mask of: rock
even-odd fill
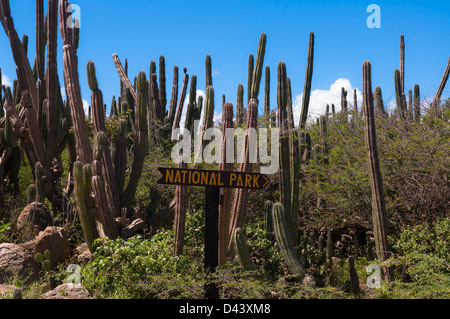
[[[50,253],[50,259],[52,268],[65,261],[69,254],[70,247],[67,235],[64,229],[59,227],[49,226],[44,231],[40,232],[33,242],[31,253],[34,257],[38,253],[44,254],[47,249]]]
[[[8,285],[0,284],[0,299],[22,299],[22,289],[12,285]]]
[[[0,244],[0,284],[7,282],[9,278],[16,276],[16,275],[27,284],[39,279],[40,266],[35,260],[33,255],[28,251],[18,245],[10,243]]]
[[[51,214],[45,205],[41,203],[37,202],[33,202],[25,207],[22,211],[18,217],[16,224],[16,229],[20,232],[24,232],[26,237],[29,239],[34,237],[33,231],[36,227],[40,231],[44,230],[45,228],[49,226],[53,223]]]
[[[54,289],[48,292],[43,295],[44,299],[90,299],[91,296],[88,290],[81,284],[76,285],[64,283],[64,284],[60,285]]]
[[[82,264],[83,263],[87,263],[91,261],[92,261],[92,253],[90,252],[86,243],[83,243],[75,249],[76,251],[76,255],[78,263]]]

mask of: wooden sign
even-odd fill
[[[162,176],[158,181],[158,184],[177,185],[198,186],[209,187],[230,188],[263,189],[271,182],[267,176],[258,173],[244,172],[221,171],[205,170],[184,169],[176,168],[160,168],[157,169],[161,172]]]

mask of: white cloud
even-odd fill
[[[66,100],[67,99],[66,94],[66,92],[65,87],[61,87],[60,92],[61,90],[61,95],[63,99],[64,100]]]
[[[83,108],[86,116],[88,116],[89,112],[89,104],[87,100],[83,99],[82,98]]]
[[[348,93],[347,98],[349,109],[353,109],[353,92],[355,88],[353,87],[348,79],[343,78],[339,78],[332,84],[328,90],[315,89],[311,93],[308,117],[310,119],[314,119],[325,113],[327,104],[330,104],[330,113],[331,111],[331,105],[334,104],[336,112],[339,112],[341,108],[341,88],[343,87]],[[302,105],[303,93],[295,96],[293,104],[294,119],[296,124],[298,124],[300,116]],[[361,108],[362,101],[363,99],[361,91],[356,88],[357,92],[357,98],[359,109]]]
[[[2,85],[6,86],[7,88],[8,86],[12,88],[13,84],[9,78],[9,77],[3,74],[2,75]]]

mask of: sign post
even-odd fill
[[[221,189],[228,188],[263,189],[271,182],[268,177],[259,173],[204,170],[159,167],[158,169],[163,176],[156,183],[164,185],[180,185],[205,187],[205,250],[204,267],[213,273],[218,265],[218,250],[219,234],[218,230],[219,206],[222,200],[221,195]],[[219,299],[219,293],[215,284],[208,284],[206,287],[206,293],[205,297],[209,299]]]

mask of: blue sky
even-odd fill
[[[271,67],[271,107],[276,108],[276,66],[279,61],[286,62],[288,75],[291,79],[293,93],[298,102],[303,91],[309,32],[315,32],[315,51],[314,72],[312,85],[314,110],[318,112],[325,109],[324,103],[338,97],[341,87],[361,89],[361,65],[366,59],[372,62],[373,86],[381,86],[386,103],[394,100],[394,71],[399,65],[399,36],[404,33],[406,48],[405,77],[405,89],[412,89],[417,82],[420,86],[423,97],[432,97],[438,86],[450,54],[450,18],[450,1],[444,1],[356,1],[280,1],[268,0],[250,1],[246,0],[210,1],[165,1],[131,0],[127,2],[115,0],[73,0],[81,9],[81,34],[79,54],[79,65],[83,99],[90,101],[90,91],[87,85],[85,69],[87,61],[92,60],[96,63],[98,80],[104,95],[105,103],[109,104],[113,95],[119,96],[119,80],[111,55],[116,52],[123,61],[128,58],[130,75],[134,76],[141,70],[148,72],[150,60],[158,61],[160,55],[165,55],[168,96],[170,100],[173,65],[179,65],[181,86],[182,68],[187,67],[189,75],[197,75],[199,89],[204,90],[204,61],[207,54],[211,55],[213,68],[213,82],[216,94],[216,111],[220,114],[221,97],[224,93],[228,101],[235,103],[238,83],[243,83],[246,89],[248,54],[256,54],[259,36],[264,31],[267,35],[265,64]],[[28,34],[30,38],[29,59],[34,60],[35,5],[33,0],[11,0],[11,10],[19,35]],[[0,68],[10,80],[15,78],[15,67],[6,34],[0,29]],[[370,14],[365,11],[370,3],[379,4],[381,11],[381,29],[369,29],[365,23]],[[58,59],[62,80],[62,50],[58,50]],[[445,89],[444,96],[449,96],[450,85]],[[261,87],[260,100],[263,100]]]

